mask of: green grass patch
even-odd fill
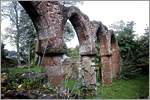
[[[8,69],[11,74],[15,75],[16,78],[23,74],[23,73],[28,72],[32,72],[37,73],[42,72],[42,67],[38,66],[36,66],[34,67],[25,69],[13,68],[8,67],[10,68],[0,68],[3,69]]]
[[[77,80],[70,80],[68,81],[63,81],[63,87],[66,89],[72,90],[72,93],[77,93],[78,91],[78,89],[76,87]],[[74,88],[74,89],[73,90],[73,88]]]
[[[98,87],[98,93],[100,93],[96,96],[90,96],[86,98],[91,99],[95,99],[99,98],[104,99],[139,99],[137,98],[143,99],[147,98],[147,97],[149,94],[149,76],[147,75],[145,76],[141,76],[134,78],[136,79],[124,80],[123,79],[115,80],[113,82],[114,86],[110,87],[101,87],[103,86]],[[67,88],[72,89],[73,89],[74,86],[76,82],[76,80],[69,80],[67,86]],[[76,88],[73,92],[73,93],[77,93],[77,89]],[[66,84],[64,81],[64,85]]]

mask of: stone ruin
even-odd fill
[[[96,77],[95,68],[90,66],[95,64],[91,61],[96,58],[95,57],[96,55],[101,57],[101,61],[103,65],[102,70],[102,82],[103,86],[113,86],[112,81],[114,76],[117,77],[120,70],[120,53],[116,37],[112,30],[108,30],[108,28],[99,21],[90,21],[88,17],[88,16],[83,13],[77,8],[73,6],[69,7],[62,6],[58,1],[19,1],[20,3],[24,8],[30,17],[33,22],[39,37],[39,48],[37,54],[42,56],[42,58],[44,54],[44,56],[42,64],[44,68],[44,70],[48,77],[48,81],[53,85],[59,87],[57,88],[62,88],[63,86],[63,71],[61,59],[62,59],[62,55],[67,52],[63,49],[63,47],[62,36],[64,27],[68,19],[70,21],[74,28],[78,37],[79,42],[80,46],[81,64],[82,69],[83,67],[90,72],[93,72],[93,76],[89,76],[88,74],[84,72],[85,80],[86,84],[91,84],[96,82]],[[99,40],[100,50],[97,51],[95,44],[96,39],[98,39]]]
[[[68,58],[66,59],[62,62],[63,72],[63,78],[66,79],[78,79],[79,77],[79,73],[80,61],[77,59]]]

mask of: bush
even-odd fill
[[[135,68],[136,67],[132,65],[132,61],[131,63],[128,59],[128,61],[124,61],[122,65],[121,64],[120,78],[125,79],[130,79],[135,78],[135,77],[140,75],[140,73],[139,69]]]
[[[11,57],[11,60],[10,67],[14,67],[18,65],[18,63],[17,58]]]

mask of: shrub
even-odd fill
[[[120,78],[125,79],[130,79],[134,78],[139,75],[139,69],[135,68],[136,67],[132,65],[132,61],[131,63],[128,59],[128,61],[124,61],[122,65],[121,64]]]

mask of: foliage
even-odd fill
[[[63,33],[63,40],[64,42],[68,42],[71,41],[72,37],[73,39],[75,35],[74,29],[70,22],[67,22],[64,28]]]
[[[136,68],[141,69],[141,74],[149,74],[149,29],[150,28],[146,27],[144,35],[140,36],[139,38],[135,40],[135,47],[138,47],[134,50],[133,55],[134,53],[134,57],[133,62],[135,63],[133,63]]]
[[[113,28],[115,34],[118,35],[120,32],[124,31],[125,23],[123,20],[119,20],[121,21],[118,21],[114,23],[112,23],[109,27],[109,28]]]
[[[21,64],[20,60],[19,47],[19,42],[20,32],[19,17],[19,13],[20,9],[22,9],[18,2],[16,1],[2,1],[2,5],[1,7],[2,11],[1,12],[2,18],[9,18],[11,22],[11,26],[12,27],[8,26],[5,31],[8,33],[5,35],[5,38],[10,40],[10,43],[14,43],[11,45],[15,45],[17,50],[17,56],[18,64]]]
[[[17,58],[13,57],[11,57],[11,60],[8,66],[9,67],[14,67],[18,65],[18,63]]]
[[[40,86],[40,82],[42,81],[43,77],[37,77],[39,78],[35,78],[31,79],[33,78],[28,79],[24,79],[22,83],[22,88],[25,89],[29,89],[29,90],[35,87],[35,85],[38,86]]]
[[[68,48],[68,50],[66,51],[68,51],[66,55],[73,58],[74,59],[79,59],[80,55],[79,54],[79,46],[74,47],[76,48]]]
[[[30,60],[31,62],[34,58],[35,50],[36,43],[38,39],[38,38],[37,34],[38,35],[35,30],[35,28],[30,18],[24,9],[20,11],[20,27],[21,25],[20,32],[21,32],[20,37],[20,45],[21,43],[20,48],[20,54],[25,61],[30,63],[31,64]]]
[[[43,86],[47,89],[51,91],[51,92],[55,94],[56,93],[61,93],[61,92],[57,87],[53,86],[49,83],[45,83]]]
[[[69,87],[71,90],[72,88],[71,93],[74,93],[80,95],[80,97],[78,98],[84,99],[89,95],[93,96],[96,95],[97,90],[96,89],[99,85],[100,87],[100,83],[98,82],[88,85],[86,83],[84,79],[84,78],[83,74],[82,77],[81,77],[74,81],[75,80],[71,80],[71,81],[69,79],[69,83],[67,82],[63,82],[66,84],[68,83]],[[87,73],[91,75],[91,78],[93,74],[92,74],[89,72],[84,68],[82,68],[82,71]],[[70,87],[70,81],[72,84]]]
[[[10,84],[9,82],[7,88],[12,89],[17,89],[19,85],[19,84],[14,81],[13,80]]]
[[[139,69],[135,68],[136,67],[130,64],[133,62],[127,61],[125,60],[123,63],[123,65],[121,65],[121,70],[119,74],[120,74],[120,78],[125,79],[125,80],[135,78],[137,76],[139,76]]]
[[[135,48],[134,44],[135,46],[134,38],[135,34],[134,36],[133,32],[134,34],[133,27],[135,24],[132,20],[131,22],[128,22],[126,26],[125,28],[124,26],[124,30],[119,33],[117,37],[119,47],[120,47],[121,52],[121,56],[123,60],[128,59],[129,59],[129,60],[133,58],[133,51]]]
[[[121,77],[124,78],[132,78],[136,76],[137,75],[139,75],[139,70],[140,72],[140,74],[148,74],[149,58],[149,32],[149,28],[147,27],[145,35],[140,37],[141,38],[136,38],[134,32],[133,28],[134,28],[135,23],[133,21],[129,22],[125,25],[126,24],[122,21],[114,23],[109,27],[114,28],[117,34],[117,38],[119,47],[121,51],[122,62],[121,71]]]
[[[38,66],[33,67],[35,68],[25,69],[12,68],[8,68],[9,72],[8,74],[6,86],[2,91],[3,92],[4,92],[10,89],[12,90],[13,89],[18,89],[19,84],[22,84],[22,88],[27,89],[33,88],[32,87],[32,86],[39,85],[40,85],[40,84],[43,80],[44,76],[43,78],[43,75],[40,77],[33,79],[25,79],[22,81],[23,80],[19,80],[19,78],[23,73],[28,72],[33,72],[38,73],[42,71],[42,69]]]

